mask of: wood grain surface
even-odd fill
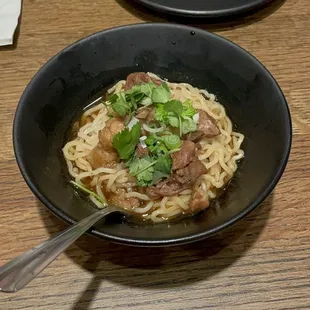
[[[0,295],[0,310],[33,309],[49,310],[86,309],[253,309],[310,309],[310,109],[310,9],[309,0],[274,1],[272,6],[250,17],[224,23],[209,24],[201,22],[197,26],[217,33],[236,42],[256,56],[272,73],[285,93],[292,115],[294,130],[292,153],[285,173],[275,190],[261,206],[243,220],[225,232],[202,242],[185,246],[160,249],[132,248],[113,244],[87,236],[83,237],[54,262],[21,292]],[[66,226],[35,199],[20,175],[14,156],[12,145],[12,125],[14,114],[20,95],[31,78],[46,61],[60,50],[79,39],[94,32],[115,26],[150,21],[161,21],[165,19],[138,8],[133,8],[124,1],[106,0],[24,0],[20,27],[17,33],[15,46],[0,47],[0,259],[0,265],[41,242]]]

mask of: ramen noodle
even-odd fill
[[[107,100],[103,99],[98,103],[85,110],[79,122],[75,138],[64,145],[63,152],[70,174],[76,183],[86,187],[97,195],[89,197],[98,207],[102,207],[103,200],[112,203],[129,210],[134,214],[156,223],[168,220],[184,214],[192,214],[209,206],[209,202],[216,198],[220,189],[225,187],[231,179],[236,171],[238,162],[244,155],[241,145],[244,139],[244,135],[233,130],[232,122],[227,115],[224,107],[217,101],[215,96],[206,90],[197,88],[187,83],[175,83],[162,80],[157,75],[150,73],[137,74],[120,81],[107,91]],[[105,128],[109,124],[117,126],[122,129],[115,134],[113,138],[113,146],[117,145],[114,137],[129,126],[133,119],[141,124],[139,141],[131,159],[122,160],[118,157],[128,150],[124,149],[108,149],[104,139],[106,135]],[[172,136],[181,143],[177,149],[171,150],[162,142],[162,148],[169,151],[166,155],[168,165],[172,166],[170,173],[154,182],[155,174],[156,161],[162,161],[162,157],[158,155],[154,161],[150,148],[144,141],[150,141],[149,137],[167,140],[165,135]],[[141,102],[148,104],[140,105],[136,103],[135,118],[131,115],[119,116],[115,110],[123,113],[117,105],[123,100],[129,100],[126,96],[135,86],[138,90],[135,99],[130,99],[134,106],[134,100],[144,97]],[[144,93],[139,93],[139,87],[144,84],[153,88],[152,99],[159,91],[153,91],[165,84],[169,91],[169,101],[160,105],[151,101]],[[188,117],[184,116],[182,125],[182,115],[179,108],[179,102],[187,104],[189,111],[196,115]],[[206,120],[205,126],[214,126],[213,133],[204,134],[198,130],[204,116]],[[165,124],[156,120],[162,107],[166,108],[167,119]],[[177,159],[186,161],[191,151],[193,155],[186,163],[180,163],[181,169],[173,169]],[[143,119],[138,119],[139,113],[147,109],[150,113]],[[138,167],[142,167],[140,174],[130,173],[134,168],[134,164]],[[142,164],[148,160],[152,166],[147,169],[143,168]],[[113,105],[109,100],[114,94],[117,101]],[[185,129],[184,124],[186,120],[190,127]],[[144,155],[138,156],[138,147]],[[100,167],[95,160],[104,162]],[[188,145],[191,150],[181,149]],[[111,163],[105,161],[110,155]],[[198,169],[204,172],[195,175]],[[153,181],[148,180],[153,172]],[[189,132],[191,126],[197,130]],[[172,108],[175,104],[175,111],[169,112]],[[101,145],[97,153],[93,151]],[[154,149],[160,143],[156,141]],[[102,198],[101,203],[96,197]],[[194,137],[197,132],[199,137]],[[161,170],[159,175],[164,175]],[[112,131],[107,133],[114,135]]]

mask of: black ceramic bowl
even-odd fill
[[[188,218],[172,223],[143,226],[111,219],[104,224],[100,223],[90,232],[94,235],[119,243],[148,246],[159,246],[186,243],[202,239],[220,231],[238,221],[261,203],[277,184],[285,168],[289,155],[292,133],[290,115],[286,101],[279,87],[269,72],[252,56],[240,47],[225,39],[202,30],[174,24],[153,24],[149,23],[116,28],[97,33],[79,41],[63,50],[42,67],[28,85],[22,96],[16,112],[14,124],[14,145],[17,162],[27,183],[36,196],[54,213],[69,223],[74,223],[96,211],[94,207],[78,195],[68,183],[70,178],[61,151],[66,141],[72,121],[76,119],[83,108],[95,94],[135,71],[151,71],[171,81],[186,82],[214,93],[227,110],[228,114],[239,131],[245,135],[243,146],[245,156],[226,195],[222,198],[220,207],[212,207],[196,217]]]

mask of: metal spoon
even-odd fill
[[[75,241],[97,222],[105,216],[114,212],[119,212],[126,213],[125,211],[111,206],[108,206],[82,220],[74,225],[63,231],[39,245],[33,248],[27,252],[17,257],[0,267],[0,291],[7,292],[15,292],[21,289],[29,283],[33,279],[46,267]]]

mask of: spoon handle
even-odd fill
[[[17,257],[0,267],[0,291],[7,292],[16,292],[22,288],[34,278],[77,239],[89,229],[89,228],[106,215],[118,210],[111,207],[106,207],[84,219],[72,226],[25,253]]]

